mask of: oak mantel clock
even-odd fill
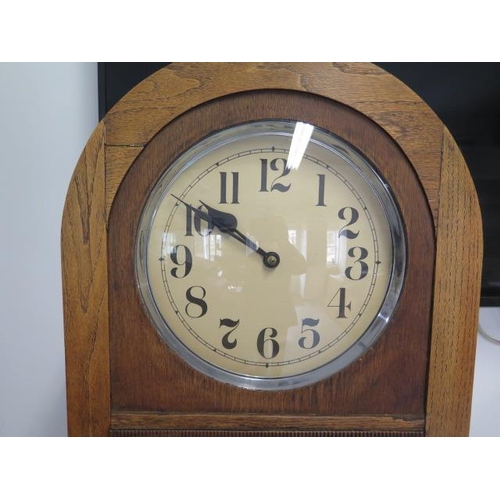
[[[166,435],[409,436],[468,435],[482,255],[481,220],[475,191],[463,158],[448,131],[425,103],[397,79],[372,64],[278,63],[171,64],[139,84],[112,109],[95,130],[82,155],[70,185],[63,219],[62,238],[69,435]]]

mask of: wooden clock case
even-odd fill
[[[169,65],[139,84],[110,111],[94,131],[80,159],[70,185],[63,217],[62,246],[69,435],[204,435],[413,436],[468,435],[480,290],[482,246],[481,218],[476,194],[466,165],[451,135],[430,108],[400,81],[372,64],[282,63],[195,63]],[[405,284],[397,310],[382,337],[362,358],[332,377],[307,387],[282,391],[253,391],[223,384],[195,371],[168,348],[157,334],[143,308],[135,280],[134,258],[135,238],[140,215],[150,191],[166,167],[188,147],[211,132],[239,123],[268,118],[306,121],[335,133],[362,151],[377,168],[390,187],[404,219],[408,251]]]

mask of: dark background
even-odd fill
[[[500,252],[496,249],[500,239],[500,63],[375,63],[411,87],[436,113],[449,129],[464,155],[476,186],[482,213],[485,243],[483,268],[481,306],[500,306]],[[99,63],[99,114],[100,120],[114,104],[135,85],[169,63],[110,63]]]

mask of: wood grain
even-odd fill
[[[435,279],[434,302],[427,409],[426,432],[429,436],[467,436],[469,429],[480,293],[482,262],[482,228],[480,210],[474,186],[464,160],[450,133],[446,130],[444,135],[443,148],[442,178],[440,194],[439,219]]]
[[[110,411],[108,304],[107,245],[105,196],[104,126],[102,122],[93,133],[79,161],[70,184],[63,215],[62,228],[62,264],[66,361],[68,431],[70,435],[106,435],[109,429]]]
[[[425,420],[411,415],[380,415],[376,416],[356,415],[347,417],[341,416],[312,416],[300,415],[296,416],[260,414],[177,414],[135,412],[137,413],[116,412],[112,413],[112,430],[138,429],[161,430],[172,430],[176,429],[191,430],[257,430],[270,429],[282,431],[286,430],[313,431],[318,430],[341,431],[418,431],[423,430]]]
[[[138,155],[142,152],[143,148],[139,146],[114,146],[106,145],[105,149],[106,165],[106,216],[108,216],[117,191],[124,177]]]
[[[374,65],[361,63],[191,63],[173,64],[157,72],[134,88],[105,117],[108,145],[143,147],[168,123],[192,108],[225,95],[264,89],[278,89],[312,93],[343,103],[362,113],[374,121],[398,143],[413,165],[428,197],[432,213],[436,217],[440,174],[433,166],[439,164],[441,157],[443,126],[433,111],[410,89],[396,78]],[[107,189],[116,192],[116,186]]]

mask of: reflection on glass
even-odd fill
[[[338,233],[337,229],[332,231],[327,231],[327,249],[326,262],[327,266],[334,265],[338,264]]]
[[[287,162],[286,170],[293,170],[298,169],[314,129],[314,126],[301,122],[297,122],[295,126]]]

